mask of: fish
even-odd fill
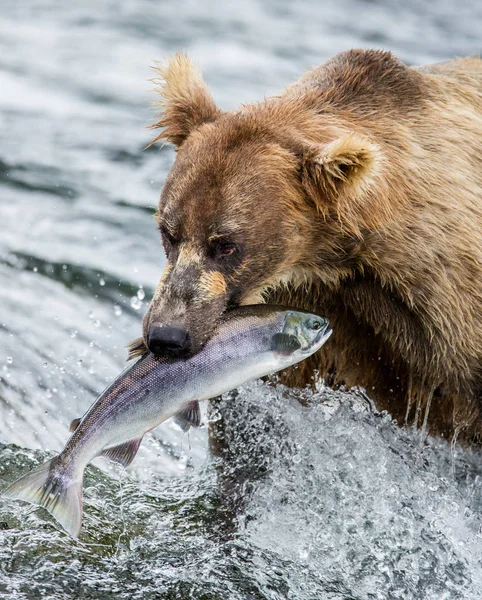
[[[201,420],[199,402],[218,396],[251,380],[278,372],[310,356],[324,344],[332,333],[327,319],[311,313],[287,307],[265,305],[240,306],[224,314],[212,336],[197,354],[184,358],[157,356],[147,352],[118,376],[104,391],[81,418],[73,421],[71,425],[72,433],[61,453],[12,483],[4,492],[5,497],[19,499],[44,507],[73,539],[78,538],[81,529],[83,496],[83,481],[85,468],[96,456],[105,456],[127,467],[135,457],[145,433],[153,429],[170,417],[175,417],[183,429],[199,425]]]

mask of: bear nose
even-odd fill
[[[150,351],[154,354],[159,355],[166,354],[177,357],[187,355],[191,348],[191,339],[189,333],[185,330],[181,328],[164,325],[155,325],[149,328],[147,338],[147,343]]]

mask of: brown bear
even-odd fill
[[[350,50],[307,73],[278,96],[228,112],[217,108],[202,78],[185,55],[176,55],[166,67],[157,67],[161,112],[155,127],[161,130],[155,141],[167,141],[177,147],[176,160],[166,180],[156,214],[168,262],[144,321],[144,342],[152,352],[180,355],[197,352],[211,334],[222,312],[244,303],[275,302],[313,310],[329,318],[335,334],[319,353],[286,375],[286,383],[295,386],[310,384],[315,370],[332,386],[363,386],[378,408],[387,410],[400,422],[427,426],[428,431],[468,442],[480,438],[482,414],[482,59],[466,58],[424,67],[408,67],[389,52],[372,50]],[[140,341],[132,352],[142,350]]]

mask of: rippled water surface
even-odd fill
[[[63,447],[71,419],[81,415],[104,387],[124,366],[126,343],[139,335],[141,319],[165,261],[151,214],[174,154],[170,148],[143,150],[151,136],[145,128],[152,120],[149,65],[178,49],[187,50],[201,66],[218,102],[225,109],[279,90],[306,69],[349,47],[388,47],[409,63],[432,62],[481,51],[482,6],[477,2],[312,1],[183,2],[144,0],[66,2],[5,0],[0,15],[0,488]],[[474,599],[482,597],[481,456],[433,439],[423,443],[418,432],[400,430],[386,415],[376,414],[363,394],[320,390],[304,395],[304,406],[282,386],[252,383],[203,416],[228,439],[229,453],[223,459],[208,452],[207,426],[185,435],[171,421],[162,425],[145,442],[127,474],[101,460],[87,470],[84,525],[78,544],[59,531],[48,514],[28,505],[0,500],[0,599],[40,598],[279,599]],[[227,417],[221,431],[220,413]]]

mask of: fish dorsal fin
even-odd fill
[[[271,343],[271,349],[276,352],[280,354],[289,354],[301,348],[301,344],[295,336],[291,334],[281,333],[277,333],[273,335]]]
[[[137,439],[134,439],[116,446],[111,447],[104,449],[101,453],[101,455],[121,464],[126,467],[132,462],[139,448],[142,441],[142,437]]]
[[[191,426],[198,427],[201,425],[201,413],[200,409],[199,402],[195,400],[190,402],[181,410],[174,415],[174,420],[181,428],[184,432],[188,431]]]
[[[78,427],[81,421],[81,418],[77,418],[73,420],[72,420],[69,426],[69,430],[70,432],[74,432]]]

